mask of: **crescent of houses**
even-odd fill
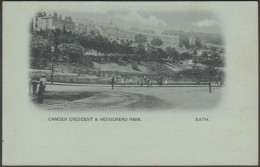
[[[45,11],[41,11],[43,12],[38,12],[33,18],[33,30],[40,31],[38,30],[54,29],[67,30],[65,31],[83,35],[95,34],[99,34],[102,36],[107,38],[112,41],[116,40],[119,44],[122,40],[127,41],[135,41],[135,35],[138,34],[145,34],[149,43],[154,37],[159,37],[163,42],[163,47],[170,46],[177,46],[179,43],[179,35],[173,36],[161,35],[157,34],[152,30],[142,30],[138,28],[132,28],[126,29],[123,27],[112,23],[98,23],[93,21],[89,21],[88,20],[86,24],[80,23],[79,19],[72,20],[72,16],[65,16],[63,19],[62,15],[58,15],[55,11],[53,14],[49,14],[47,15]]]

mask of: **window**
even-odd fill
[[[38,23],[36,23],[35,25],[36,29],[38,27]]]
[[[38,17],[35,18],[36,22],[38,22]]]

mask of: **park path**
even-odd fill
[[[36,96],[33,101],[36,105],[46,110],[54,110],[81,111],[120,110],[143,111],[158,111],[165,110],[188,109],[214,108],[221,98],[221,88],[213,88],[210,94],[207,87],[137,87],[117,87],[113,90],[109,87],[97,87],[86,85],[67,86],[65,85],[48,85],[45,93],[43,96],[43,101],[39,103]]]

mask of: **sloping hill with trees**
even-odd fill
[[[70,32],[62,31],[58,30],[49,30],[33,31],[30,33],[31,37],[30,44],[30,69],[46,70],[51,69],[52,62],[54,64],[56,73],[74,73],[99,76],[101,72],[105,72],[132,73],[132,75],[139,74],[172,75],[176,75],[177,72],[188,70],[192,70],[192,66],[187,64],[183,64],[183,62],[191,61],[195,64],[202,64],[209,69],[215,70],[215,67],[224,67],[224,60],[223,51],[219,51],[215,48],[211,48],[211,50],[203,52],[202,56],[196,51],[201,49],[195,47],[188,49],[184,52],[179,52],[177,48],[168,47],[164,48],[161,47],[163,43],[160,38],[153,38],[151,42],[149,43],[146,36],[142,34],[135,35],[135,41],[120,41],[120,42],[106,38],[100,35],[90,34],[85,36],[77,34],[73,34]]]

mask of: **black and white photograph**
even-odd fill
[[[106,11],[71,12],[64,10],[56,10],[55,8],[39,9],[31,19],[30,27],[29,84],[29,94],[33,103],[45,110],[74,111],[111,110],[161,110],[178,108],[183,109],[199,109],[203,108],[210,109],[216,107],[221,99],[221,93],[225,86],[225,44],[221,20],[214,13],[202,10],[176,11],[135,10],[106,7]]]
[[[2,152],[0,160],[3,166],[215,166],[230,165],[247,166],[259,164],[259,128],[259,29],[258,2],[210,1],[81,1],[3,1],[2,6]]]

